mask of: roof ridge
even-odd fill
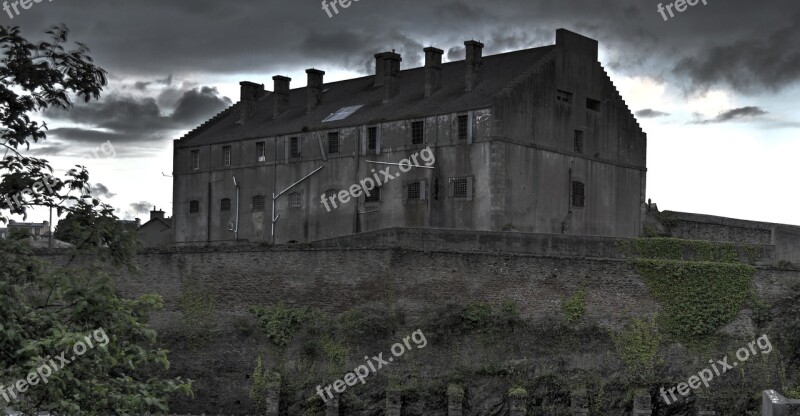
[[[214,122],[220,119],[222,116],[227,114],[227,113],[242,102],[240,101],[228,107],[210,118],[199,126],[191,130],[182,136],[180,140],[188,139],[190,136],[195,135],[199,133],[207,128]]]

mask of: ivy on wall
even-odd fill
[[[716,243],[699,240],[689,240],[674,238],[644,238],[619,241],[616,246],[625,255],[632,258],[637,258],[671,260],[691,260],[701,262],[740,263],[741,261],[739,252],[740,248],[747,263],[755,263],[764,255],[763,246],[743,244],[738,246],[730,243]]]
[[[203,287],[199,282],[193,280],[185,279],[181,283],[181,293],[178,300],[178,309],[182,314],[180,322],[183,334],[187,337],[187,343],[190,348],[196,349],[204,347],[206,342],[211,338],[211,334],[215,326],[216,297],[211,289]]]
[[[586,285],[584,284],[579,289],[579,290],[570,297],[562,301],[561,306],[564,317],[567,324],[572,325],[576,324],[581,321],[585,313],[587,305],[586,304]]]

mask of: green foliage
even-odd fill
[[[250,392],[250,396],[253,401],[256,408],[259,409],[265,409],[267,396],[269,390],[275,387],[276,384],[280,384],[280,375],[265,368],[264,367],[260,355],[257,359],[257,363],[252,376],[252,384]]]
[[[281,303],[276,305],[268,307],[255,307],[250,310],[256,317],[261,328],[272,342],[277,346],[281,347],[285,347],[292,338],[294,334],[307,319],[310,315],[310,311],[308,307],[298,308],[290,308]]]
[[[390,335],[404,322],[405,318],[402,314],[397,312],[396,308],[388,306],[381,302],[374,302],[358,306],[343,313],[336,319],[343,336],[356,340],[365,340],[382,339]]]
[[[528,394],[527,390],[522,387],[516,386],[511,388],[510,389],[508,395],[510,399],[524,400],[527,398]]]
[[[455,402],[463,402],[465,395],[465,390],[461,385],[452,383],[447,386],[447,394],[448,398],[450,398]]]
[[[48,383],[41,383],[28,389],[24,395],[10,405],[25,414],[35,414],[40,411],[56,414],[82,415],[95,414],[167,414],[168,396],[175,391],[191,395],[191,383],[179,378],[163,378],[161,372],[169,368],[166,351],[157,347],[156,333],[146,325],[151,313],[164,307],[160,296],[148,295],[135,299],[118,298],[112,279],[97,265],[61,268],[52,268],[39,259],[24,242],[0,239],[0,352],[0,380],[22,380],[50,357],[57,357],[66,350],[68,358],[72,353],[71,348],[86,336],[102,329],[108,341],[104,347],[100,343],[50,376]]]
[[[471,303],[465,307],[462,315],[463,323],[463,327],[468,330],[484,329],[489,325],[492,317],[492,309],[491,305],[484,303]]]
[[[126,228],[116,218],[102,215],[94,209],[93,205],[82,203],[77,205],[58,224],[54,232],[54,238],[81,247],[86,251],[91,249],[95,253],[101,253],[107,247],[117,251],[135,251],[138,246],[138,240],[135,232]]]
[[[755,269],[750,265],[667,260],[640,259],[632,261],[638,272],[644,279],[652,295],[662,306],[660,317],[661,328],[667,333],[681,340],[687,340],[709,336],[728,323],[737,315],[752,287],[752,279]]]
[[[12,240],[26,240],[32,236],[31,230],[27,228],[10,228],[8,232],[8,238]]]
[[[699,240],[689,240],[674,238],[644,238],[618,241],[617,246],[623,254],[631,258],[674,260],[687,260],[707,262],[734,263],[740,263],[739,249],[736,245],[728,243],[716,243]],[[763,247],[756,245],[740,245],[749,263],[756,263],[763,255]]]
[[[339,369],[343,367],[345,362],[345,359],[349,351],[346,346],[337,342],[330,336],[323,336],[321,342],[323,351],[330,369]]]
[[[627,375],[632,383],[640,385],[646,385],[652,382],[655,376],[656,368],[660,363],[658,353],[662,337],[658,330],[655,320],[648,320],[635,318],[626,325],[624,329],[612,336],[616,350],[625,365]]]
[[[503,302],[499,305],[482,303],[480,302],[467,304],[463,309],[461,313],[461,328],[465,331],[478,331],[492,333],[510,330],[521,322],[518,306],[512,301],[508,300]]]
[[[576,324],[581,321],[585,313],[587,305],[586,304],[586,285],[584,284],[569,298],[562,301],[561,306],[564,317],[567,324],[572,325]]]
[[[212,290],[202,287],[198,282],[186,279],[181,282],[181,293],[178,300],[178,309],[182,312],[181,321],[181,325],[184,334],[187,338],[189,347],[193,349],[198,349],[204,347],[207,341],[212,336],[212,332],[215,327],[216,297]]]

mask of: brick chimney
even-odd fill
[[[311,68],[306,70],[307,76],[307,112],[311,112],[314,108],[320,104],[322,100],[323,84],[323,78],[326,72]]]
[[[474,89],[481,80],[482,58],[482,50],[484,45],[477,41],[472,40],[464,42],[466,50],[466,59],[465,64],[466,70],[466,91],[470,91]]]
[[[159,218],[163,220],[165,217],[165,212],[162,210],[157,210],[155,206],[154,206],[153,210],[150,211],[150,220],[152,220],[156,218]]]
[[[376,61],[376,65],[375,86],[384,86],[384,103],[390,101],[397,93],[399,89],[399,83],[400,63],[402,60],[401,55],[393,52],[384,52],[375,55]]]
[[[289,94],[291,78],[278,75],[273,77],[274,85],[274,105],[273,118],[276,118],[288,110],[289,106]]]
[[[241,109],[239,123],[244,124],[246,120],[253,116],[255,108],[255,102],[264,95],[264,85],[246,81],[240,82],[240,105]]]
[[[425,55],[425,97],[429,97],[441,87],[441,74],[443,50],[432,47],[428,47],[424,49]]]

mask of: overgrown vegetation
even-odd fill
[[[292,338],[296,330],[306,321],[310,314],[310,309],[305,307],[299,308],[292,308],[281,303],[276,305],[267,307],[255,307],[250,310],[257,319],[260,327],[272,342],[279,347],[285,347]]]
[[[211,289],[203,287],[198,281],[190,280],[187,276],[181,283],[181,293],[178,300],[178,310],[182,313],[180,323],[183,334],[186,338],[188,346],[193,349],[198,349],[204,347],[212,336],[213,329],[215,328],[216,297],[214,293]]]
[[[581,321],[585,313],[587,305],[586,304],[586,286],[584,283],[572,296],[562,301],[561,306],[564,317],[567,324],[572,325],[576,324]]]
[[[640,386],[652,384],[655,380],[656,368],[662,363],[658,353],[662,338],[654,320],[634,318],[619,332],[612,335],[616,351],[622,360],[625,366],[627,378],[631,384]]]

